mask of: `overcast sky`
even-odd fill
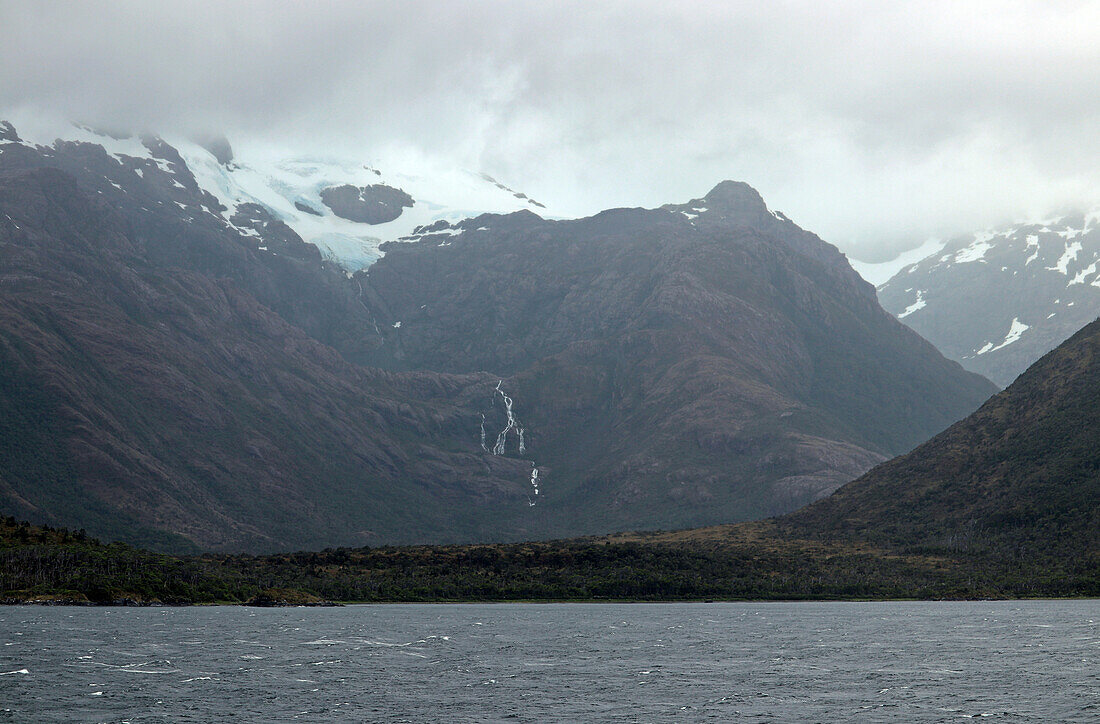
[[[722,178],[742,179],[759,189],[768,203],[858,258],[876,262],[927,239],[1100,201],[1100,2],[636,2],[250,2],[59,2],[0,0],[0,109],[40,109],[101,126],[171,132],[222,130],[237,145],[283,145],[304,151],[336,149],[374,160],[417,154],[492,175],[563,213],[582,214],[613,206],[653,206],[700,196]]]

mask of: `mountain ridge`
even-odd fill
[[[907,265],[877,289],[881,305],[968,369],[985,375],[1004,387],[1031,364],[1094,319],[1100,309],[1100,211],[1008,226],[954,239],[920,261]]]

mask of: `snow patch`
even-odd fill
[[[1031,327],[1021,322],[1018,318],[1014,318],[1011,324],[1009,332],[1004,339],[999,345],[995,346],[991,343],[987,343],[982,349],[976,353],[979,355],[999,350],[1019,340],[1023,333]]]
[[[957,252],[954,257],[954,263],[970,263],[983,260],[985,255],[993,246],[989,241],[983,238],[977,238],[971,244]]]
[[[6,113],[25,146],[53,148],[58,141],[66,141],[99,145],[109,154],[121,163],[124,157],[153,160],[150,152],[137,136],[132,135],[122,138],[114,138],[109,135],[55,118],[47,118],[43,116],[23,115],[17,111]]]
[[[1071,262],[1076,259],[1078,253],[1082,248],[1082,244],[1078,241],[1067,243],[1064,253],[1054,267],[1045,267],[1045,270],[1056,271],[1064,275],[1068,275],[1068,267]]]
[[[1067,286],[1084,283],[1086,278],[1096,273],[1098,262],[1094,260],[1090,265],[1081,271],[1071,280],[1069,282]]]
[[[1025,267],[1038,258],[1039,254],[1039,237],[1036,235],[1028,235],[1026,238],[1027,248],[1034,248],[1033,253],[1025,260]]]
[[[318,246],[325,257],[352,271],[368,266],[381,256],[380,245],[409,235],[414,229],[443,220],[453,223],[485,213],[509,213],[532,208],[529,199],[474,172],[447,166],[419,154],[392,149],[386,163],[362,157],[302,156],[292,151],[240,144],[234,161],[223,166],[209,151],[189,139],[169,134],[162,139],[176,150],[202,190],[210,194],[224,209],[207,204],[207,211],[228,221],[240,203],[258,203],[305,240]],[[121,163],[137,159],[174,175],[181,164],[155,157],[137,135],[118,138],[61,120],[15,110],[6,115],[28,147],[51,147],[59,140],[97,144]],[[345,184],[361,187],[380,183],[406,191],[416,202],[392,222],[373,225],[338,218],[319,200],[322,189]],[[401,173],[385,173],[386,164],[401,169]],[[462,232],[456,229],[444,233],[452,236]],[[173,186],[183,187],[179,180],[173,179]],[[143,177],[143,168],[134,172]],[[304,211],[295,203],[316,213]]]
[[[903,318],[927,306],[927,303],[923,296],[923,290],[918,290],[915,302],[907,307],[903,312],[898,315],[898,319]]]
[[[1067,226],[1061,231],[1057,232],[1058,236],[1068,240],[1072,239],[1085,233],[1085,228],[1077,229]]]

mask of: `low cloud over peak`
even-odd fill
[[[11,1],[0,6],[0,108],[46,111],[98,126],[184,133],[223,131],[236,146],[252,144],[356,153],[369,158],[413,153],[489,173],[549,204],[578,214],[616,205],[653,205],[697,197],[722,178],[743,179],[759,189],[768,203],[858,257],[877,261],[924,240],[1018,217],[1100,202],[1100,95],[1100,5],[1080,2],[778,3],[743,10],[724,3],[360,3],[306,4],[247,2],[51,4]]]

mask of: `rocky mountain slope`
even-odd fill
[[[399,541],[500,540],[725,522],[784,512],[824,495],[888,456],[905,451],[977,406],[994,387],[957,366],[885,312],[837,250],[773,211],[746,185],[726,182],[701,199],[653,210],[619,209],[578,221],[548,222],[527,211],[423,226],[366,270],[351,274],[302,239],[276,206],[241,199],[228,206],[200,184],[183,154],[160,138],[126,139],[132,153],[90,142],[27,143],[9,125],[0,144],[0,352],[4,356],[0,416],[0,511],[162,547],[265,549]]]
[[[167,548],[262,549],[400,540],[461,539],[509,534],[494,515],[527,506],[529,462],[479,454],[470,442],[475,416],[491,402],[496,379],[486,375],[390,374],[353,365],[263,304],[233,277],[158,262],[148,240],[135,233],[129,221],[80,191],[70,176],[51,169],[0,173],[0,500],[4,509],[28,518],[83,527],[100,534]],[[272,285],[304,262],[260,255],[228,238],[205,237],[183,224],[176,232],[196,246],[206,242],[205,265],[240,265]]]
[[[925,258],[904,268],[877,289],[882,306],[937,346],[948,357],[1004,386],[1008,384],[1026,368],[1098,315],[1100,305],[1100,213],[1073,215],[1040,223],[1023,224],[955,240]]]
[[[1100,321],[1094,321],[1033,365],[1010,386],[984,404],[979,410],[909,453],[881,465],[825,499],[781,520],[783,529],[790,535],[861,541],[898,548],[967,551],[1028,559],[1059,559],[1065,563],[1092,558],[1093,574],[1100,549],[1100,338]]]
[[[598,527],[679,526],[775,514],[829,493],[855,472],[909,448],[971,409],[995,388],[966,373],[886,314],[837,250],[768,208],[747,184],[723,182],[702,199],[652,210],[620,209],[577,221],[547,222],[531,214],[488,216],[425,230],[418,242],[387,246],[382,260],[355,276],[386,340],[369,361],[392,369],[492,370],[504,377],[518,414],[527,427],[526,450],[539,461],[547,506],[577,506],[572,518],[590,531]]]

